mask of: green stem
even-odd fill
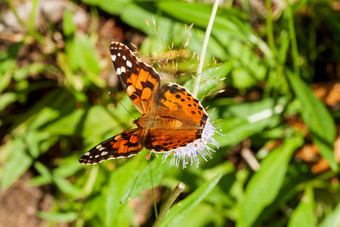
[[[84,189],[85,195],[90,195],[92,193],[95,183],[96,180],[98,175],[99,169],[99,167],[97,166],[93,166],[95,167],[91,168],[90,174],[88,179],[85,185]]]
[[[267,34],[268,43],[273,54],[273,59],[277,58],[276,57],[276,48],[274,40],[273,22],[272,20],[271,9],[271,0],[266,0],[266,9],[267,13],[266,18],[266,22],[267,30],[266,28]]]
[[[37,11],[38,7],[38,0],[33,0],[32,3],[33,4],[32,9],[30,16],[29,24],[28,28],[30,32],[30,33],[34,33],[34,29],[36,18]]]
[[[150,173],[150,178],[152,189],[152,193],[154,205],[154,210],[156,219],[158,218],[157,207],[157,203],[155,195],[153,180],[152,174],[152,170],[150,162],[148,162]]]
[[[158,227],[165,217],[171,206],[177,198],[182,191],[184,190],[185,186],[185,184],[181,182],[176,187],[170,194],[168,198],[165,202],[161,208],[160,212],[158,217],[153,225],[153,227]]]
[[[197,96],[200,80],[204,62],[204,60],[209,39],[211,32],[213,24],[216,14],[219,2],[219,0],[215,0],[212,11],[209,21],[206,31],[205,36],[202,47],[202,51],[201,52],[199,65],[197,71],[197,75],[195,81],[193,93],[194,96]]]
[[[287,3],[288,23],[289,35],[291,42],[291,47],[292,55],[294,70],[294,74],[300,76],[299,66],[298,61],[298,49],[297,45],[296,36],[294,25],[294,17],[293,13],[292,4],[291,0],[288,0]]]
[[[19,23],[22,27],[26,27],[26,23],[20,18],[11,0],[6,0],[11,10]]]

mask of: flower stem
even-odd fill
[[[219,0],[215,0],[212,11],[209,21],[206,31],[205,36],[202,47],[202,51],[201,52],[199,65],[197,71],[197,75],[195,81],[193,93],[193,95],[197,97],[198,90],[200,81],[201,74],[202,72],[204,61],[205,56],[208,43],[212,28],[213,24],[216,14],[219,2]]]
[[[149,166],[150,174],[150,179],[152,187],[152,193],[154,205],[155,216],[157,220],[158,217],[157,208],[157,203],[155,193],[154,185],[153,183],[152,170],[150,162],[148,162]]]
[[[15,7],[12,2],[13,1],[7,0],[6,0],[10,8],[18,22],[21,26],[25,28],[26,27],[26,23],[21,19],[17,12]]]
[[[271,0],[266,0],[266,9],[267,13],[266,18],[266,22],[267,30],[266,28],[267,34],[267,38],[269,46],[274,56],[273,55],[273,59],[275,59],[277,51],[276,49],[274,36],[273,23],[271,12]]]
[[[181,182],[176,186],[176,187],[171,193],[168,198],[165,202],[161,208],[160,212],[158,217],[153,225],[153,227],[158,227],[165,217],[171,206],[176,199],[179,195],[184,189],[185,188],[185,184]]]
[[[300,77],[299,62],[298,46],[297,45],[296,35],[294,25],[294,18],[293,11],[292,0],[288,0],[287,8],[288,20],[288,26],[290,39],[291,43],[292,59],[293,59],[294,73],[295,75]]]

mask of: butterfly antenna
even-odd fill
[[[131,112],[121,103],[115,95],[110,92],[108,93],[115,99],[116,99],[119,104],[122,105],[123,108],[136,120],[138,119],[136,118],[135,118]]]

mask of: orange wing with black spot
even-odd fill
[[[179,148],[179,147],[183,147],[190,143],[191,143],[197,139],[201,139],[201,134],[196,132],[200,129],[176,129],[172,130],[166,129],[150,129],[146,135],[145,134],[144,145],[147,149],[152,150],[155,152],[164,152]]]
[[[117,75],[119,78],[125,91],[139,112],[143,114],[148,113],[152,105],[153,99],[159,88],[161,81],[159,74],[152,67],[141,61],[134,55],[128,47],[123,44],[116,42],[112,42],[110,48],[112,61]]]
[[[143,139],[139,139],[143,136],[143,130],[139,128],[136,128],[123,133],[117,135],[99,144],[83,155],[79,160],[80,163],[89,165],[96,164],[109,159],[126,158],[133,156],[137,154],[141,151],[143,147],[143,142],[142,144]]]
[[[187,89],[177,84],[173,83],[164,83],[160,88],[157,96],[155,99],[154,109],[151,113],[157,116],[162,116],[174,118],[179,120],[183,123],[182,127],[186,127],[186,125],[196,126],[202,128],[205,126],[208,116],[201,104],[199,100],[192,95]]]
[[[148,133],[145,135],[144,146],[149,149],[160,152],[171,150],[184,146],[202,137],[202,132],[205,126],[208,116],[198,99],[193,96],[186,88],[174,83],[165,83],[160,88],[154,103],[154,107],[151,111],[151,115],[162,117],[168,119],[168,127],[172,130],[152,129],[148,130]]]

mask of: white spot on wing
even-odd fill
[[[100,144],[96,146],[96,149],[100,151],[104,150],[105,148]]]
[[[125,74],[126,70],[124,66],[121,67],[121,72],[123,73],[124,72]]]
[[[127,59],[126,64],[130,69],[132,67],[132,63],[128,60]]]
[[[97,158],[101,155],[95,155],[95,158]]]
[[[121,57],[125,60],[126,60],[126,56],[124,55]]]
[[[83,155],[88,156],[90,155],[90,152],[87,152]]]
[[[116,59],[116,55],[111,55],[112,61],[115,61]]]
[[[117,54],[120,58],[121,54],[120,53]]]
[[[119,75],[121,74],[120,68],[117,68],[116,72],[118,76]]]
[[[101,156],[104,156],[108,154],[108,152],[107,151],[103,151],[101,154]]]

